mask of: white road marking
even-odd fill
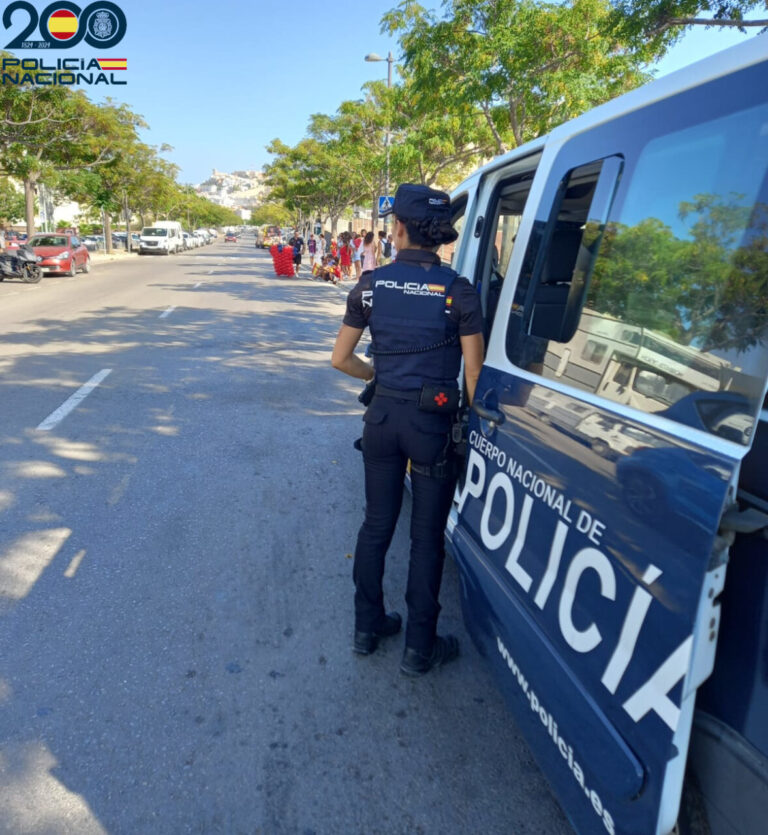
[[[57,409],[46,418],[37,428],[38,431],[47,431],[53,428],[73,410],[111,373],[112,369],[102,369],[72,395]]]
[[[200,287],[202,283],[203,282],[198,282],[194,287],[193,289],[196,289]]]
[[[160,314],[159,318],[165,318],[169,316],[175,309],[175,306],[171,306],[165,310],[162,314]]]
[[[208,273],[208,275],[210,275],[214,274],[214,270],[209,270]]]
[[[74,557],[65,571],[64,576],[70,579],[74,577],[86,553],[86,549],[81,549]]]

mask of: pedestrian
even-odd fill
[[[302,257],[305,247],[304,241],[300,234],[298,229],[295,229],[293,235],[287,243],[293,248],[293,262],[296,275],[297,277],[299,275]]]
[[[386,231],[381,230],[377,233],[376,250],[376,262],[378,267],[384,265],[383,253],[383,249],[386,238]]]
[[[354,270],[356,279],[359,280],[362,270],[362,239],[361,234],[355,234],[351,240],[352,252],[352,263]]]
[[[317,247],[317,243],[315,239],[314,234],[310,234],[309,239],[307,243],[307,249],[309,256],[310,268],[313,269],[315,264],[315,259]]]
[[[397,247],[395,246],[395,242],[390,233],[387,237],[387,241],[388,247],[385,243],[384,250],[384,257],[389,258],[389,262],[392,263],[397,257]]]
[[[370,271],[375,269],[377,265],[376,260],[376,245],[374,242],[374,234],[372,231],[367,233],[364,239],[362,249],[363,256],[362,259],[362,272]]]
[[[339,251],[340,264],[342,276],[342,281],[344,277],[349,278],[351,277],[352,262],[353,248],[349,233],[345,232],[341,237],[342,242]]]
[[[325,255],[326,245],[325,237],[322,233],[317,236],[317,242],[316,253],[318,262],[322,264],[322,260]]]
[[[338,255],[338,244],[337,240],[335,236],[331,236],[330,243],[330,255],[335,259]]]
[[[469,282],[441,263],[436,251],[440,245],[454,241],[458,235],[451,225],[450,197],[445,193],[421,185],[405,184],[399,187],[394,200],[394,238],[398,247],[398,261],[363,276],[348,296],[346,313],[333,350],[332,365],[347,375],[369,381],[375,377],[375,387],[364,417],[362,448],[365,471],[366,516],[358,535],[353,566],[355,622],[353,651],[365,656],[375,651],[380,640],[400,632],[402,619],[398,612],[385,613],[382,585],[386,553],[399,517],[407,462],[411,460],[412,507],[410,561],[406,594],[408,615],[401,673],[417,677],[458,657],[458,641],[453,635],[437,636],[438,600],[444,561],[444,532],[456,482],[451,453],[451,426],[459,404],[458,378],[463,356],[466,404],[471,402],[483,360],[483,321],[479,298]],[[365,327],[370,327],[374,368],[354,353]],[[413,292],[424,286],[429,292]]]

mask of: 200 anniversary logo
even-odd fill
[[[122,41],[127,29],[126,16],[120,7],[107,0],[98,0],[83,8],[67,0],[52,3],[39,12],[28,0],[16,0],[6,7],[1,20],[6,30],[18,30],[4,48],[11,50],[51,50],[70,49],[82,42],[98,49],[110,49]],[[31,85],[118,84],[126,83],[115,71],[127,70],[127,58],[62,58],[54,59],[3,57],[0,62],[3,84]],[[31,39],[37,30],[41,39]]]

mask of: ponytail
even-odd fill
[[[433,247],[452,242],[458,238],[458,233],[453,227],[449,219],[435,217],[419,220],[410,220],[398,217],[401,222],[405,224],[409,240],[413,244],[417,246]]]

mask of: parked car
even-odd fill
[[[82,238],[82,243],[89,251],[97,251],[103,248],[104,244],[103,236],[89,235]]]
[[[141,234],[139,249],[139,254],[154,253],[167,255],[181,251],[184,247],[181,226],[177,221],[158,221],[152,226],[144,227]]]
[[[182,233],[184,248],[185,250],[197,248],[198,244],[196,237],[189,232],[185,231]]]
[[[76,235],[55,233],[35,234],[29,239],[28,243],[36,254],[38,263],[44,274],[57,273],[67,273],[73,277],[79,269],[86,273],[90,272],[90,255],[86,247]]]

